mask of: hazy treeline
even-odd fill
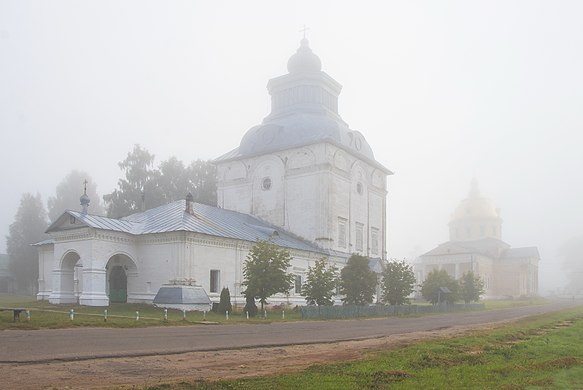
[[[111,217],[119,217],[165,204],[180,199],[184,199],[188,192],[192,193],[195,201],[211,205],[216,205],[216,167],[208,161],[196,160],[185,166],[183,162],[174,157],[160,163],[158,167],[154,167],[154,160],[155,156],[136,144],[133,150],[127,154],[127,158],[118,164],[125,177],[118,180],[118,188],[111,193],[103,196],[107,215]]]
[[[15,279],[17,291],[32,294],[36,293],[38,274],[38,257],[36,248],[31,245],[48,238],[45,232],[49,225],[61,216],[66,209],[80,210],[80,197],[83,193],[85,179],[87,183],[87,194],[91,200],[89,214],[104,215],[117,218],[184,198],[188,192],[192,193],[195,201],[216,206],[216,168],[210,161],[196,160],[187,165],[173,156],[156,166],[154,164],[155,156],[136,144],[124,160],[118,164],[124,175],[118,180],[118,186],[112,193],[104,195],[102,203],[97,192],[97,185],[87,172],[73,170],[56,186],[55,195],[49,197],[46,209],[39,193],[35,195],[28,193],[23,194],[14,221],[9,228],[6,251],[10,258],[10,272]]]
[[[563,258],[563,266],[567,276],[568,282],[565,292],[574,295],[583,295],[583,236],[580,236],[572,238],[560,247],[560,254]]]

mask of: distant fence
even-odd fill
[[[380,305],[362,306],[354,306],[350,305],[344,306],[304,306],[300,307],[302,319],[336,319],[366,317],[376,317],[430,313],[482,310],[486,307],[482,302],[476,304],[422,305],[411,305],[389,306]]]

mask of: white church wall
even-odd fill
[[[39,272],[38,287],[37,300],[47,300],[53,288],[52,271],[56,268],[54,257],[54,244],[44,244],[38,248],[39,258]]]
[[[240,183],[222,186],[218,191],[217,195],[218,199],[218,206],[226,209],[248,214],[250,214],[252,209],[252,183],[246,181]]]
[[[235,162],[219,163],[219,175],[225,182],[219,184],[219,205],[224,208],[250,213],[278,226],[282,226],[301,237],[316,242],[324,248],[337,250],[349,253],[358,252],[362,254],[382,257],[385,252],[385,220],[386,174],[333,144],[323,142],[250,158]],[[378,244],[373,245],[371,241],[371,228],[378,239]],[[266,178],[270,178],[270,189],[266,190],[263,183]],[[240,166],[246,167],[249,177],[243,180],[243,170]],[[339,237],[344,228],[346,232],[344,242]],[[374,245],[377,254],[370,253]]]
[[[306,239],[313,241],[328,237],[325,226],[320,222],[323,217],[323,210],[326,206],[326,199],[322,193],[325,189],[327,180],[326,176],[319,172],[294,172],[289,174],[286,184],[286,207],[287,225],[290,231]]]
[[[255,158],[248,164],[251,166],[252,192],[252,214],[257,216],[278,226],[283,226],[284,222],[284,193],[285,195],[284,182],[285,168],[281,159],[278,156],[270,155]]]
[[[219,207],[244,213],[251,213],[251,196],[252,192],[251,183],[248,179],[248,168],[244,162],[240,161],[232,161],[227,163],[217,165],[217,172],[218,181],[217,192],[217,204]]]
[[[347,253],[351,253],[350,245],[350,194],[351,184],[349,176],[344,172],[335,170],[331,173],[329,203],[329,211],[328,216],[329,222],[332,227],[332,237],[334,240],[334,245],[333,249]]]
[[[367,255],[368,253],[368,247],[369,215],[369,205],[368,189],[369,183],[365,165],[357,160],[353,164],[351,171],[350,206],[350,223],[351,239],[350,241],[352,252]]]
[[[369,232],[376,230],[377,233],[376,244],[372,244],[372,237],[370,237],[369,246],[371,248],[370,255],[375,256],[382,257],[385,250],[383,236],[384,238],[384,220],[386,217],[384,214],[384,201],[385,195],[380,193],[375,188],[371,188],[369,192]],[[377,250],[373,252],[373,246],[376,246]]]
[[[171,281],[176,280],[192,279],[193,275],[186,273],[184,270],[186,266],[185,263],[189,260],[186,256],[184,235],[183,231],[170,233],[154,234],[145,236],[140,239],[137,251],[138,255],[136,259],[138,268],[138,272],[133,285],[133,289],[130,293],[128,284],[128,301],[137,302],[151,302],[162,285],[171,283]]]
[[[161,285],[175,281],[199,284],[207,291],[214,302],[219,302],[221,288],[226,287],[230,290],[233,304],[244,306],[244,298],[242,294],[243,268],[247,256],[254,243],[250,242],[183,232],[152,234],[137,237],[122,233],[86,230],[83,234],[87,239],[69,240],[62,238],[55,243],[39,249],[39,264],[43,277],[48,280],[39,299],[45,299],[50,295],[55,303],[75,303],[78,299],[81,304],[99,306],[106,306],[110,303],[107,297],[108,287],[108,273],[114,266],[122,266],[127,273],[127,300],[131,303],[151,303]],[[288,272],[300,277],[303,285],[309,267],[325,255],[317,252],[290,250],[292,261]],[[306,303],[304,298],[292,285],[289,294],[279,294],[268,299],[271,304],[284,304],[293,305]],[[68,272],[74,262],[82,266],[82,290],[79,298],[73,295],[73,271]],[[329,260],[341,270],[346,262],[346,257],[333,256]],[[218,271],[221,276],[211,291],[211,271]],[[71,279],[61,284],[62,276]],[[55,270],[61,271],[65,273],[60,272],[55,278]],[[62,265],[63,258],[67,264]]]

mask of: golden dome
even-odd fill
[[[499,219],[500,217],[499,209],[488,199],[481,196],[477,182],[474,178],[468,198],[462,200],[452,215],[451,222],[467,219]]]

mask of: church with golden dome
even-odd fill
[[[436,269],[445,271],[451,276],[458,280],[466,272],[471,271],[483,280],[486,298],[507,298],[530,297],[538,295],[538,265],[540,258],[537,247],[513,248],[502,240],[502,220],[499,209],[488,199],[482,196],[479,190],[477,181],[473,180],[468,197],[462,200],[451,216],[449,224],[450,240],[420,256],[415,268],[418,283],[422,283],[430,272]]]

